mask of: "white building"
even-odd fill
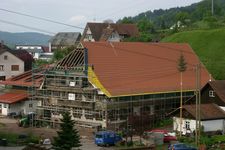
[[[201,108],[200,106],[201,112],[201,116],[200,114],[201,120],[201,125],[203,128],[204,132],[208,132],[221,131],[223,134],[225,131],[225,113],[218,105],[214,104],[201,104]],[[183,107],[182,128],[181,126],[182,134],[186,135],[184,134],[188,133],[192,133],[195,131],[196,127],[196,106],[194,105],[184,105]],[[180,117],[178,116],[173,118],[173,127],[174,131],[176,131],[180,132]]]
[[[45,59],[49,60],[52,59],[53,55],[54,54],[49,52],[49,48],[45,46],[37,45],[16,45],[16,50],[23,50],[27,51],[30,55],[32,55],[34,59],[38,60],[39,59],[43,59],[47,60]],[[47,57],[44,56],[48,55],[47,56]]]
[[[17,115],[20,114],[28,114],[30,112],[34,112],[37,106],[37,101],[34,101],[28,100],[28,94],[23,91],[19,91],[15,92],[16,91],[9,93],[5,93],[1,95],[0,96],[0,114],[3,115],[8,115],[12,114],[12,113]]]

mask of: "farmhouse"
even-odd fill
[[[221,131],[223,134],[224,132],[224,127],[225,113],[218,105],[211,103],[209,104],[201,104],[200,108],[201,110],[200,116],[201,120],[201,122],[200,123],[204,130],[202,131],[206,132],[210,132]],[[183,108],[182,129],[182,134],[192,133],[195,131],[196,127],[196,105],[192,104],[193,105],[184,105]],[[174,117],[173,120],[173,127],[175,131],[180,131],[180,118],[178,117]]]
[[[53,52],[58,49],[63,49],[67,47],[74,46],[76,46],[79,41],[80,41],[81,35],[79,32],[60,32],[58,33],[49,40],[49,48],[50,52]]]
[[[0,81],[0,85],[10,86],[9,90],[7,90],[4,92],[0,94],[0,114],[3,115],[25,115],[29,113],[30,112],[35,112],[38,104],[39,105],[38,101],[34,101],[32,97],[33,93],[32,94],[33,90],[32,89],[38,88],[40,87],[43,80],[43,76],[37,75],[32,75],[33,72],[39,73],[44,71],[46,69],[44,68],[38,68],[38,69],[27,71],[19,75],[9,78],[8,79],[4,81]]]
[[[101,127],[111,129],[118,129],[123,127],[128,124],[139,130],[153,126],[155,122],[165,118],[165,114],[179,107],[180,97],[180,74],[177,68],[178,59],[182,53],[187,63],[187,69],[183,74],[183,92],[184,102],[194,95],[195,87],[195,72],[192,67],[200,63],[198,58],[188,44],[162,43],[151,43],[95,42],[82,42],[77,48],[54,66],[41,73],[44,77],[43,83],[34,92],[33,100],[40,101],[41,106],[37,106],[37,120],[43,122],[47,122],[56,127],[63,112],[67,111],[71,112],[73,118],[80,126],[97,127]],[[201,81],[202,85],[206,84],[211,76],[203,66],[201,72]]]
[[[121,41],[125,38],[131,37],[135,37],[139,36],[139,32],[137,26],[134,24],[124,24],[106,23],[92,23],[88,22],[86,26],[83,33],[81,40],[82,41],[92,41],[90,42],[99,41],[106,41],[117,42]]]

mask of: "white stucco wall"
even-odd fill
[[[205,132],[210,131],[215,131],[219,130],[224,131],[224,120],[222,119],[218,120],[216,120],[202,121],[202,125],[204,126],[204,131],[207,131]]]
[[[213,131],[221,130],[224,131],[224,120],[222,119],[218,119],[220,120],[213,120],[201,121],[201,125],[204,127],[204,131],[206,132]],[[194,131],[196,127],[196,121],[191,119],[182,119],[182,133],[184,134],[189,133]],[[174,117],[173,120],[173,127],[174,131],[178,131],[179,133],[180,129],[180,118],[178,117]],[[186,129],[185,125],[186,121],[189,121],[190,123],[190,130]]]
[[[3,65],[4,66],[4,70],[2,71],[0,71],[0,76],[6,76],[6,79],[11,77],[14,76],[15,76],[24,72],[24,63],[23,61],[12,54],[6,51],[7,52],[2,53],[0,56],[0,65]],[[14,65],[19,65],[19,71],[11,71],[11,66]],[[4,59],[4,56],[7,56],[7,60]]]
[[[88,27],[86,31],[86,33],[84,33],[84,37],[83,41],[89,41],[94,42],[95,41],[92,35],[92,33],[89,27]],[[92,37],[90,40],[88,37],[90,34]]]
[[[117,32],[113,32],[111,36],[109,37],[108,41],[113,42],[120,42],[121,39],[118,33]]]
[[[8,113],[15,112],[18,114],[20,113],[27,114],[30,112],[35,112],[36,109],[38,104],[38,101],[34,101],[26,100],[28,101],[23,101],[11,104],[8,104],[0,103],[1,105],[2,115],[7,115]],[[34,107],[29,107],[29,104],[32,104],[33,106]]]

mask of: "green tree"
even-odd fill
[[[128,24],[134,24],[134,22],[131,17],[124,17],[123,19],[119,21],[119,23]]]
[[[155,31],[153,23],[148,19],[147,18],[143,18],[143,19],[139,21],[137,25],[140,32],[150,33],[154,33]]]
[[[75,121],[72,120],[69,112],[65,112],[63,115],[63,118],[61,120],[62,123],[60,125],[60,131],[57,131],[58,136],[56,137],[54,137],[53,147],[57,150],[70,150],[74,147],[79,147],[81,146],[79,133],[78,132],[74,127],[75,125]]]
[[[190,15],[186,12],[180,12],[176,14],[176,21],[180,21],[182,24],[186,24],[188,19],[190,19]]]
[[[64,52],[61,50],[55,50],[54,52],[53,59],[57,61],[61,59],[65,56],[65,52]]]

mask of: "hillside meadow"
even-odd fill
[[[223,29],[204,30],[200,30],[188,31],[176,33],[163,39],[161,42],[170,42],[185,43],[189,43],[193,50],[194,50],[208,70],[212,75],[215,79],[221,80],[225,79],[225,28],[221,28]]]

